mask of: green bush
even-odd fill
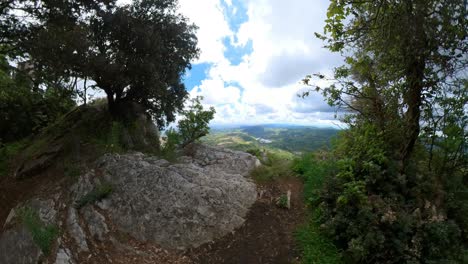
[[[23,224],[31,234],[33,240],[42,251],[45,255],[49,255],[53,244],[57,238],[59,234],[58,227],[54,225],[50,225],[46,226],[42,223],[37,212],[32,209],[28,207],[24,207],[19,210],[18,214]]]
[[[0,54],[0,142],[6,143],[18,141],[39,132],[44,128],[55,121],[61,116],[72,109],[76,104],[73,99],[74,93],[59,84],[46,84],[42,88],[35,87],[29,76],[17,71],[10,67],[4,55]]]
[[[8,143],[2,146],[0,146],[0,178],[9,174],[10,168],[11,159],[14,157],[24,149],[25,149],[28,144],[29,140],[22,140],[20,141]]]
[[[413,158],[413,165],[403,177],[396,170],[397,165],[392,161],[390,153],[391,148],[369,124],[361,124],[343,133],[334,150],[333,155],[336,160],[332,162],[335,168],[325,180],[323,187],[315,199],[321,213],[319,222],[327,236],[333,239],[338,248],[342,249],[344,258],[347,263],[463,263],[467,246],[466,220],[468,216],[466,191],[466,184],[462,184],[460,172],[454,171],[450,174],[443,172],[438,176],[425,167],[426,149],[422,148]],[[297,171],[304,171],[303,165],[297,165]],[[454,189],[453,182],[458,182],[458,187]]]
[[[166,137],[166,141],[161,149],[162,155],[166,160],[171,161],[175,161],[177,158],[177,149],[181,142],[180,135],[175,129],[171,128],[169,128],[165,133]]]

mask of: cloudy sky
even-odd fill
[[[300,82],[307,73],[330,73],[332,68],[340,64],[342,58],[321,47],[323,43],[314,37],[314,32],[322,32],[329,0],[179,0],[180,11],[200,28],[197,34],[201,53],[199,59],[192,63],[193,67],[184,77],[186,86],[192,96],[204,96],[204,105],[215,106],[217,113],[211,124],[251,124],[284,123],[307,125],[326,126],[340,124],[334,117],[334,111],[324,101],[321,95],[313,93],[306,99],[298,98],[297,94],[306,89]]]

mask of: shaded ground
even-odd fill
[[[213,243],[204,245],[186,254],[196,263],[207,264],[224,263],[237,264],[246,263],[250,264],[263,263],[294,263],[299,262],[299,253],[295,244],[293,235],[298,226],[304,222],[306,209],[302,197],[302,183],[298,178],[291,177],[286,179],[282,179],[277,182],[259,185],[259,192],[261,196],[251,209],[243,226],[231,234]],[[276,198],[287,192],[287,190],[291,190],[291,209],[284,209],[276,206]]]

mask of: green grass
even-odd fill
[[[267,158],[268,160],[258,167],[253,170],[250,175],[254,180],[261,183],[262,182],[272,181],[279,178],[292,176],[291,168],[291,161],[288,157],[281,154],[275,153],[267,152]]]
[[[315,154],[311,153],[298,158],[293,161],[292,170],[300,176],[304,181],[304,197],[311,208],[308,223],[298,229],[295,236],[302,253],[302,263],[307,264],[323,264],[321,263],[333,264],[344,263],[340,252],[333,243],[331,239],[327,237],[321,232],[319,218],[320,214],[318,209],[316,208],[319,194],[325,179],[329,174],[333,172],[333,165],[331,162],[318,159]]]
[[[296,231],[295,236],[297,242],[302,252],[302,264],[340,264],[344,263],[338,250],[333,243],[320,232],[318,223],[311,221],[311,222],[301,227]]]
[[[45,225],[40,219],[38,213],[31,208],[27,207],[23,207],[19,212],[20,219],[26,228],[30,233],[33,239],[33,240],[45,255],[49,255],[51,250],[52,246],[59,234],[59,231],[57,225]]]
[[[89,192],[78,200],[75,204],[75,209],[79,209],[83,207],[88,204],[95,203],[93,202],[99,201],[107,197],[112,193],[113,189],[111,185],[107,183],[105,183],[95,187],[93,190]]]

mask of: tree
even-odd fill
[[[200,101],[204,98],[202,97],[197,97],[190,100],[190,104],[186,110],[181,111],[182,119],[178,123],[178,127],[181,140],[181,147],[184,147],[192,143],[196,140],[202,137],[207,135],[209,132],[209,123],[214,117],[215,111],[214,107],[210,107],[209,110],[204,110],[202,105]]]
[[[314,87],[327,97],[330,104],[346,108],[348,114],[344,120],[350,128],[343,132],[333,151],[337,172],[329,177],[320,195],[319,204],[324,229],[344,251],[348,263],[463,263],[467,261],[465,254],[468,241],[468,213],[466,193],[468,189],[466,183],[467,145],[466,78],[468,43],[466,14],[467,4],[465,0],[409,0],[405,1],[387,0],[370,1],[332,0],[329,6],[324,34],[316,34],[326,42],[329,50],[344,54],[346,65],[336,68],[334,79],[320,74],[314,75],[320,79],[326,79],[330,85],[326,87]],[[313,76],[306,76],[304,83],[311,84]]]
[[[327,47],[332,51],[350,54],[346,59],[348,65],[337,69],[335,76],[341,82],[324,90],[326,95],[330,95],[331,103],[342,105],[354,99],[369,100],[380,100],[375,96],[383,96],[395,106],[403,130],[399,131],[402,136],[396,154],[401,162],[401,173],[407,166],[420,131],[421,111],[433,104],[434,95],[459,76],[466,69],[468,46],[467,36],[468,28],[466,18],[467,3],[463,0],[411,0],[402,2],[390,0],[368,1],[343,1],[333,0],[329,7],[326,20],[325,35],[316,34],[327,43]],[[362,90],[368,90],[365,95]]]
[[[182,149],[209,133],[209,123],[214,117],[215,111],[214,107],[211,107],[206,111],[201,103],[203,97],[199,96],[190,100],[189,104],[181,113],[179,122],[178,120],[177,130],[173,128],[170,128],[165,132],[166,136],[166,141],[162,150],[162,153],[165,158],[169,160],[175,160],[177,155],[177,149]]]
[[[62,87],[51,85],[43,90],[34,90],[31,82],[28,76],[10,66],[4,56],[0,55],[0,144],[13,142],[38,132],[75,106],[73,99],[73,92]]]
[[[21,48],[20,55],[31,59],[35,63],[35,67],[44,77],[59,76],[68,82],[72,77],[85,78],[96,83],[96,87],[102,89],[107,95],[109,109],[116,117],[125,116],[126,104],[137,103],[143,106],[153,117],[161,127],[175,119],[175,112],[181,110],[187,95],[184,85],[181,81],[181,77],[190,66],[190,62],[198,56],[197,42],[194,25],[189,24],[186,18],[177,13],[177,1],[169,0],[138,0],[129,5],[115,6],[113,1],[95,1],[64,2],[64,7],[49,8],[49,2],[55,3],[57,1],[39,0],[42,5],[38,13],[33,7],[27,12],[40,21],[37,26],[33,23],[19,28],[12,34],[7,35],[6,40],[14,43]],[[70,3],[74,3],[79,8],[72,8],[68,13]],[[8,16],[16,16],[11,11]],[[77,9],[81,12],[73,12]],[[54,10],[60,10],[57,14]],[[3,18],[4,24],[8,25]]]

